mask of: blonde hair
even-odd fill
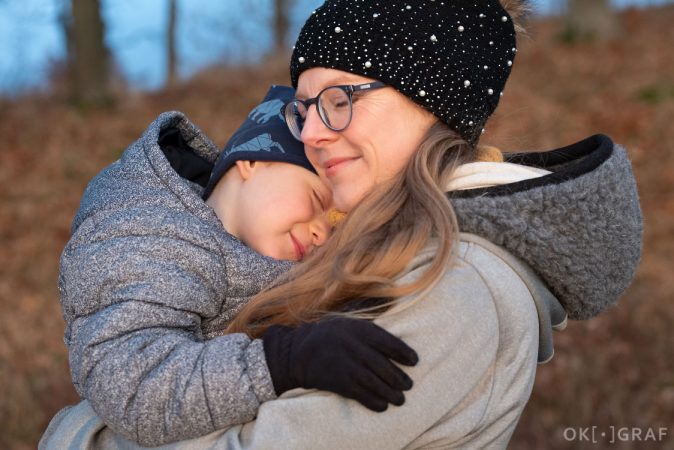
[[[475,159],[475,148],[469,145],[445,124],[438,122],[430,128],[419,148],[404,170],[390,181],[378,185],[348,214],[325,245],[316,250],[303,262],[292,269],[275,285],[259,293],[244,307],[229,326],[227,332],[243,332],[252,337],[260,337],[268,327],[275,324],[292,326],[315,321],[328,314],[373,317],[389,308],[397,298],[418,293],[418,298],[433,287],[441,277],[450,261],[457,228],[456,217],[443,189],[456,165]],[[424,273],[415,282],[397,286],[395,281],[404,271],[415,255],[423,249],[432,237],[437,237],[438,248]],[[374,307],[348,312],[343,311],[363,299],[377,299],[384,303]]]
[[[444,191],[453,171],[459,164],[474,161],[479,151],[482,160],[487,153],[496,161],[502,161],[502,154],[484,148],[477,150],[442,122],[435,122],[404,170],[390,181],[376,186],[340,223],[334,234],[324,246],[314,251],[306,260],[289,271],[276,284],[257,295],[243,308],[226,330],[231,333],[243,332],[252,337],[260,337],[269,326],[276,324],[292,326],[315,321],[326,315],[342,315],[365,318],[374,318],[396,303],[397,298],[415,294],[415,298],[406,307],[419,300],[439,282],[452,257],[458,228],[456,217]],[[414,258],[428,243],[431,238],[437,238],[438,247],[424,273],[413,282],[405,285],[396,284],[396,280]],[[531,10],[531,3],[526,0],[499,0],[511,17],[518,35],[526,34],[524,25]],[[375,306],[361,307],[365,299],[379,300]]]

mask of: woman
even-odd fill
[[[304,144],[308,158],[331,187],[336,206],[348,214],[328,243],[291,271],[283,282],[259,295],[243,309],[228,329],[256,336],[283,335],[299,324],[332,315],[368,317],[410,345],[420,355],[418,365],[406,370],[414,383],[403,404],[378,415],[345,398],[318,391],[294,390],[260,406],[256,420],[197,439],[173,444],[172,448],[505,448],[532,389],[537,364],[553,357],[551,329],[563,327],[567,318],[590,318],[614,302],[631,281],[640,254],[642,221],[633,175],[625,151],[600,134],[552,152],[507,155],[505,163],[475,163],[476,148],[483,126],[496,107],[516,53],[514,23],[519,4],[510,4],[508,13],[497,0],[478,2],[327,1],[306,22],[292,56],[291,75],[299,99],[285,107],[287,123]],[[128,442],[108,430],[82,403],[79,416],[64,419],[58,429],[76,429],[80,436],[69,443],[88,442],[104,448],[127,448]]]

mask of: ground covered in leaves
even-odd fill
[[[629,10],[621,14],[623,37],[604,42],[562,42],[560,23],[550,20],[530,23],[530,37],[522,39],[515,69],[497,113],[490,123],[483,142],[508,150],[546,149],[568,144],[600,131],[626,147],[635,167],[645,220],[644,254],[634,283],[616,306],[593,320],[571,323],[566,331],[556,334],[556,355],[552,362],[539,368],[534,391],[512,441],[511,448],[533,449],[548,448],[674,448],[674,317],[672,264],[674,260],[674,89],[674,5],[646,10]],[[69,235],[69,227],[86,182],[121,153],[162,110],[182,110],[221,146],[272,83],[288,84],[285,64],[271,61],[263,67],[243,69],[209,69],[176,89],[150,94],[123,94],[110,109],[86,111],[69,106],[58,94],[42,94],[14,100],[0,100],[0,414],[0,448],[34,448],[50,418],[60,408],[78,400],[70,382],[56,282],[59,255]],[[612,444],[599,436],[596,443],[565,439],[565,430],[593,427],[610,434],[612,426],[642,429],[642,440],[649,428],[670,427],[664,442],[638,442],[633,438]]]

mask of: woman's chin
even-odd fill
[[[333,193],[333,200],[335,208],[340,211],[347,213],[355,208],[365,196],[365,193],[353,186],[348,188],[335,190]]]

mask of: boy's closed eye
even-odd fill
[[[318,203],[320,210],[320,211],[325,212],[326,210],[326,206],[324,201],[319,193],[315,190],[313,192],[313,196],[316,200]]]

